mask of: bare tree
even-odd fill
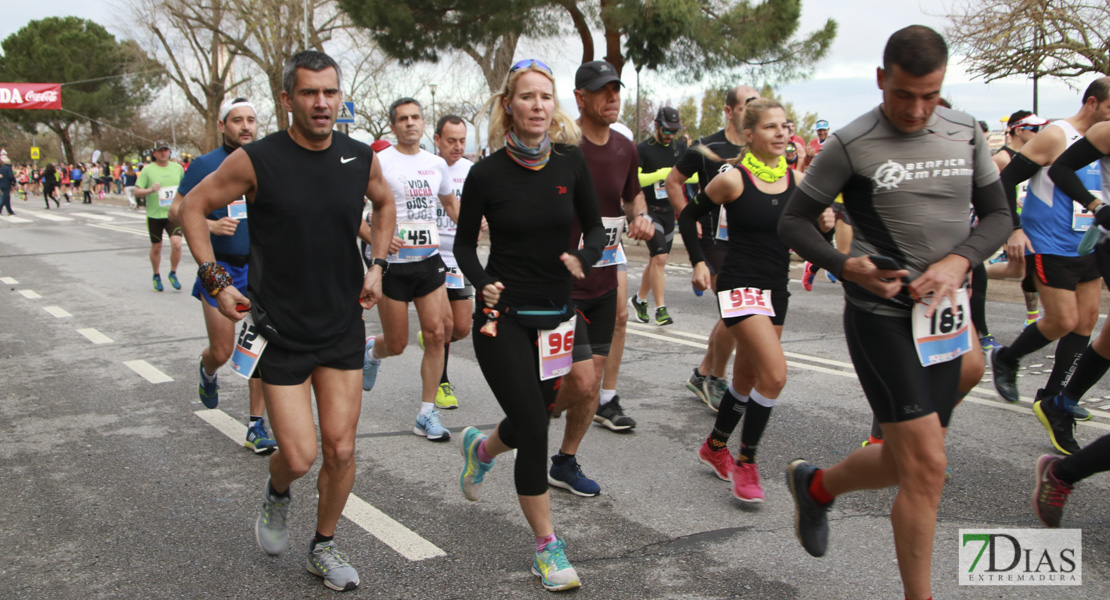
[[[949,41],[965,58],[971,74],[989,81],[1012,76],[1046,76],[1064,79],[1076,77],[1088,73],[1110,73],[1110,3],[1105,0],[962,0],[947,9],[948,28],[945,33]]]

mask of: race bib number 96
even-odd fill
[[[573,360],[572,354],[574,343],[574,333],[576,321],[576,316],[562,323],[556,329],[539,331],[539,354],[540,380],[547,380],[563,376],[570,372]]]

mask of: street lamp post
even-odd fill
[[[435,99],[435,95],[437,88],[437,84],[429,84],[429,89],[431,94],[432,100],[432,104],[433,118],[432,122],[434,127],[437,119]]]

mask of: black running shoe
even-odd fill
[[[813,475],[818,469],[802,459],[796,459],[790,463],[786,472],[787,483],[795,502],[795,531],[797,537],[807,552],[815,557],[823,556],[827,550],[828,534],[827,512],[833,503],[821,504],[810,496],[809,488]]]
[[[1079,452],[1080,448],[1074,438],[1073,432],[1075,428],[1075,418],[1069,413],[1059,411],[1052,403],[1052,399],[1034,402],[1034,412],[1038,419],[1048,432],[1055,448],[1064,454],[1071,455]]]
[[[1017,374],[1019,365],[1015,363],[1011,365],[1000,359],[999,353],[1007,347],[996,348],[991,354],[990,359],[991,367],[993,375],[993,384],[998,394],[1006,401],[1015,404],[1019,402],[1019,394],[1017,386]]]
[[[630,417],[625,415],[619,403],[619,396],[614,396],[612,400],[603,405],[599,406],[593,419],[596,422],[613,431],[626,431],[635,428],[636,422]]]

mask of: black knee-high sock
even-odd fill
[[[1095,384],[1102,378],[1110,367],[1110,358],[1103,357],[1092,346],[1088,346],[1081,356],[1070,379],[1067,383],[1063,391],[1064,396],[1077,401]]]
[[[872,424],[871,425],[870,436],[877,439],[883,439],[881,424],[876,420],[878,419],[873,416]]]
[[[766,398],[753,389],[744,418],[741,434],[741,447],[737,462],[755,462],[755,456],[756,450],[770,417],[775,400]]]
[[[1050,397],[1057,395],[1074,372],[1077,363],[1086,348],[1090,338],[1076,333],[1069,333],[1059,340],[1056,348],[1054,365],[1049,378],[1044,387],[1044,394]]]
[[[716,450],[727,447],[728,440],[743,416],[749,403],[746,397],[742,401],[734,395],[730,386],[724,394],[709,441],[711,449]]]
[[[1025,356],[1042,348],[1052,342],[1039,331],[1038,324],[1034,323],[1023,330],[1011,345],[1000,350],[998,355],[1000,359],[1010,364],[1016,364]]]
[[[1066,457],[1055,466],[1055,475],[1065,483],[1073,484],[1094,474],[1110,470],[1110,435],[1104,435],[1092,443],[1082,448],[1079,453]]]
[[[450,342],[446,342],[444,346],[444,364],[440,384],[449,383],[447,372],[448,359],[449,357]]]

